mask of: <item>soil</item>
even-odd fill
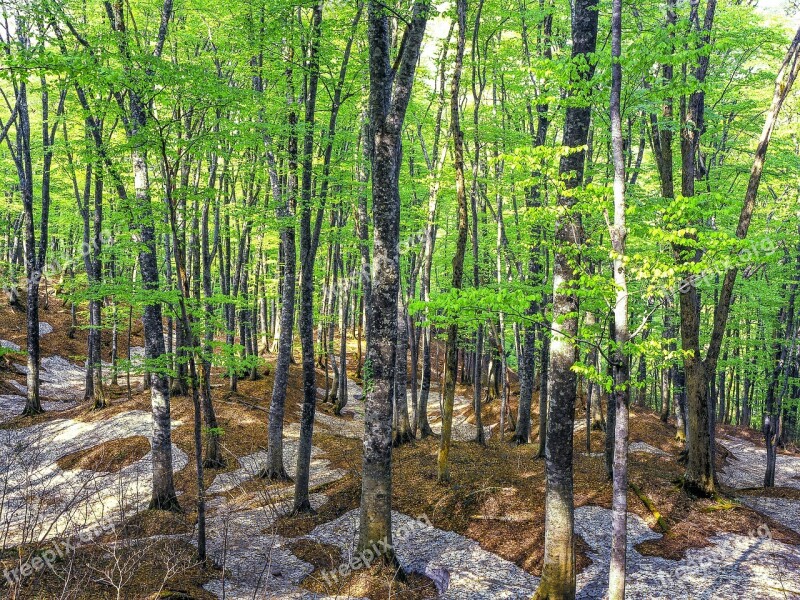
[[[436,482],[437,437],[419,439],[395,449],[393,459],[393,509],[410,516],[426,515],[434,527],[463,535],[534,576],[541,575],[544,537],[544,460],[535,458],[539,400],[535,391],[533,404],[531,444],[515,445],[510,442],[511,424],[501,439],[493,434],[484,448],[472,442],[453,441],[451,449],[451,482],[445,486]],[[643,555],[677,560],[686,556],[688,550],[709,546],[712,536],[728,533],[746,536],[766,522],[775,541],[800,546],[800,534],[735,501],[736,494],[755,494],[778,498],[800,499],[799,490],[737,491],[722,487],[716,499],[697,499],[685,493],[679,484],[684,470],[677,460],[684,445],[675,440],[675,422],[662,422],[656,412],[632,406],[630,441],[647,443],[668,456],[633,451],[629,458],[629,477],[653,503],[669,527],[663,537],[642,542],[636,549]],[[205,472],[205,486],[209,486],[217,475],[238,469],[238,458],[267,448],[266,426],[272,387],[275,357],[266,353],[258,380],[241,379],[236,392],[229,391],[229,381],[220,370],[213,371],[213,393],[226,467]],[[343,478],[316,489],[328,498],[316,514],[279,517],[274,533],[288,539],[308,535],[316,526],[335,520],[360,505],[362,441],[339,436],[327,427],[317,427],[313,439],[333,468],[344,470]],[[174,475],[182,513],[147,511],[130,518],[118,532],[122,540],[140,540],[152,535],[192,532],[196,519],[196,482],[194,456],[193,409],[191,397],[172,397],[172,418],[184,424],[173,431],[173,442],[190,457],[188,466]],[[604,433],[592,431],[588,454],[585,428],[574,433],[575,507],[611,507],[611,489],[602,460]],[[391,569],[382,565],[354,572],[341,583],[354,597],[419,599],[435,597],[435,587],[429,579],[413,574],[404,582],[397,581]],[[111,441],[61,458],[57,464],[63,469],[89,469],[113,473],[141,459],[150,449],[146,438],[137,436]],[[86,404],[25,419],[18,416],[2,426],[11,428],[67,417],[88,423],[103,420],[123,411],[150,410],[150,392],[108,385],[109,408],[91,411]],[[50,298],[50,309],[42,311],[42,319],[54,326],[54,332],[42,337],[42,355],[58,354],[79,363],[86,352],[85,330],[79,329],[69,339],[70,313],[58,298]],[[290,543],[291,552],[314,567],[314,572],[301,584],[311,592],[332,593],[320,574],[339,563],[335,548],[300,540]],[[196,598],[213,597],[198,586],[219,575],[193,567],[167,579],[170,592]],[[298,424],[303,397],[300,365],[291,365],[286,402],[286,428]],[[0,337],[24,346],[24,314],[0,306]],[[255,478],[223,496],[241,506],[256,506],[263,497],[264,482]],[[129,589],[141,593],[159,588],[166,572],[155,564],[141,570]],[[629,510],[659,532],[654,515],[632,490],[628,496]],[[495,425],[499,418],[499,398],[482,403],[483,425]],[[590,547],[579,537],[576,547],[578,572],[591,567]],[[759,432],[722,426],[723,432],[760,443]],[[5,383],[13,373],[0,363],[0,393],[18,393]],[[349,376],[358,382],[355,345],[348,356]],[[514,376],[509,402],[515,416],[519,385]],[[135,318],[131,345],[141,345],[141,326]],[[718,468],[729,461],[724,447],[718,446]],[[317,411],[333,416],[332,405],[318,401]],[[457,394],[471,399],[471,387],[459,386]],[[163,540],[192,554],[185,542]],[[110,332],[104,332],[104,353],[110,352]],[[316,384],[324,386],[325,372],[319,369]],[[575,414],[578,422],[586,420],[582,405]],[[37,585],[56,585],[45,577],[37,580]],[[120,330],[120,344],[127,343],[127,330]],[[468,406],[462,416],[474,422]]]
[[[142,436],[132,437],[105,442],[91,448],[66,455],[57,461],[57,465],[63,470],[80,469],[91,470],[106,473],[118,473],[123,467],[133,464],[150,452],[150,444],[148,439]]]

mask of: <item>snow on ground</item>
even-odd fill
[[[687,550],[685,558],[679,561],[643,555],[636,551],[635,545],[647,540],[659,538],[638,515],[628,513],[628,557],[626,585],[626,597],[640,599],[684,600],[733,598],[764,599],[771,598],[780,599],[800,597],[800,582],[796,575],[800,570],[800,548],[775,541],[766,537],[723,534],[710,538],[711,545],[705,548]],[[578,598],[590,599],[603,598],[607,590],[609,557],[611,538],[611,511],[600,507],[587,506],[576,509],[576,534],[581,536],[591,548],[589,555],[593,564],[578,576]]]
[[[234,471],[220,474],[215,477],[212,483],[207,489],[207,494],[216,494],[230,491],[248,481],[257,477],[258,473],[267,463],[267,450],[261,450],[251,454],[238,458],[239,468]],[[341,479],[346,474],[343,470],[331,467],[330,461],[318,457],[323,451],[312,446],[312,458],[310,466],[310,478],[309,485],[310,489]],[[283,457],[284,467],[290,477],[294,478],[296,474],[297,453],[298,441],[291,439],[285,439],[283,443]],[[285,496],[277,485],[272,496]]]
[[[742,439],[718,435],[716,440],[732,453],[733,457],[718,474],[720,481],[730,487],[739,489],[759,487],[763,486],[764,477],[766,466],[766,450]],[[788,487],[800,489],[800,457],[781,454],[777,455],[775,482],[775,487]]]
[[[791,499],[760,497],[755,496],[741,496],[736,499],[743,504],[771,518],[785,526],[799,533],[800,533],[800,501]]]
[[[41,359],[40,368],[40,395],[53,400],[79,400],[83,399],[85,387],[85,368],[77,365],[59,356],[50,356]],[[22,395],[27,393],[25,386],[12,381],[11,383]],[[27,366],[14,364],[16,370],[23,374],[27,374]]]
[[[404,569],[426,575],[435,581],[441,599],[489,600],[495,599],[529,598],[538,580],[515,565],[490,552],[483,550],[477,542],[453,532],[442,530],[426,525],[423,519],[418,520],[394,511],[392,517],[394,545],[398,560]],[[357,555],[355,549],[358,533],[359,510],[352,510],[335,520],[318,526],[306,537],[311,540],[342,547],[342,560],[345,564]]]
[[[477,429],[476,425],[468,422],[468,415],[459,416],[457,413],[472,406],[472,399],[461,396],[454,396],[454,413],[452,427],[452,439],[456,441],[471,441],[475,439],[477,434]],[[432,408],[435,412],[430,418],[430,423],[432,431],[437,435],[441,435],[441,429],[440,408],[442,404],[442,397],[439,392],[431,390],[429,393],[428,403],[429,413]],[[484,426],[484,436],[486,440],[491,437],[493,428],[492,426]],[[409,392],[408,400],[410,401],[411,397]]]
[[[139,435],[151,437],[152,425],[150,413],[131,411],[90,423],[65,418],[0,432],[0,465],[7,474],[5,496],[0,507],[0,528],[6,531],[5,545],[77,531],[108,519],[119,523],[124,512],[133,513],[147,506],[152,482],[151,454],[113,474],[78,469],[63,471],[56,463],[62,456],[112,440]],[[763,537],[726,534],[715,536],[707,548],[688,550],[684,559],[675,561],[638,554],[636,544],[659,537],[639,516],[629,514],[628,598],[777,598],[800,597],[800,549]],[[292,554],[287,540],[275,534],[274,521],[290,509],[291,486],[283,486],[284,494],[265,494],[265,506],[243,510],[223,495],[209,500],[208,553],[227,570],[228,580],[217,579],[206,584],[206,590],[226,599],[279,598],[310,600],[319,597],[298,587],[313,568]],[[403,567],[433,578],[443,598],[477,600],[527,598],[535,591],[538,579],[458,533],[424,526],[410,516],[393,512],[396,552]],[[610,511],[593,505],[576,509],[576,531],[587,543],[592,564],[577,578],[579,599],[602,598],[607,588],[610,536]],[[719,477],[734,487],[760,486],[765,462],[764,451],[741,439],[719,438],[735,456]],[[46,357],[42,364],[43,397],[74,398],[83,391],[84,370],[60,357]],[[344,563],[353,557],[359,512],[354,510],[333,521],[319,526],[304,538],[340,546]],[[348,420],[316,412],[321,427],[339,435],[361,438],[363,434],[364,406],[362,389],[349,379]],[[252,478],[266,459],[266,450],[238,458],[238,469],[217,476],[207,491],[212,495],[230,491]],[[747,496],[740,501],[798,531],[798,501]],[[318,448],[313,449],[311,487],[342,478],[344,471],[331,467]],[[800,488],[800,459],[779,456],[776,484]],[[284,445],[286,470],[295,473],[298,427],[287,426]],[[21,396],[0,396],[0,421],[18,413],[25,401]],[[453,437],[472,439],[475,427],[456,418]],[[189,461],[185,454],[173,444],[174,470],[182,470]],[[668,455],[647,443],[631,443],[631,451]],[[71,406],[63,402],[43,402],[46,411]],[[323,494],[312,494],[312,505],[318,507],[327,500]],[[429,405],[436,412],[439,395],[432,391]],[[457,406],[469,406],[468,398],[456,398]]]
[[[59,356],[49,356],[41,359],[40,366],[40,396],[54,400],[74,400],[79,401],[83,399],[85,390],[86,370],[85,366],[76,364]],[[111,378],[111,363],[102,362],[104,382],[109,382]],[[11,379],[9,383],[13,386],[23,395],[27,394],[27,387]],[[15,364],[14,367],[19,373],[27,375],[28,370],[26,365]],[[131,377],[132,384],[142,383],[142,375],[133,373]],[[124,384],[126,375],[124,371],[118,373],[119,384]],[[135,369],[138,360],[133,354],[132,362]]]
[[[58,419],[21,428],[0,430],[0,470],[4,475],[4,494],[0,503],[0,539],[6,547],[27,541],[55,537],[99,524],[106,520],[118,522],[125,513],[132,514],[146,508],[152,488],[152,461],[150,453],[116,473],[104,473],[76,468],[65,471],[56,464],[59,459],[71,453],[92,448],[104,442],[136,436],[152,437],[152,419],[149,413],[142,411],[128,411],[101,421],[85,422],[69,419]],[[177,472],[188,464],[187,455],[173,444],[173,469]]]
[[[627,597],[644,599],[749,598],[785,598],[800,594],[800,582],[786,574],[800,571],[800,549],[765,538],[727,534],[714,537],[709,548],[687,550],[686,558],[679,561],[640,555],[633,546],[641,542],[660,537],[637,515],[629,514],[629,540]],[[475,542],[456,533],[420,525],[416,519],[394,512],[393,517],[393,532],[398,560],[406,570],[425,574],[435,581],[442,600],[482,600],[531,598],[539,580],[512,563],[484,550]],[[589,558],[594,562],[577,577],[578,598],[587,599],[603,598],[607,590],[611,523],[611,511],[600,507],[588,506],[576,509],[576,531],[590,546]],[[318,526],[306,538],[342,547],[342,561],[347,562],[355,556],[359,511],[354,509],[334,521]],[[408,535],[398,536],[401,530],[411,531]]]
[[[221,598],[224,596],[227,600],[251,600],[255,598],[307,598],[318,597],[299,589],[298,584],[313,571],[313,567],[297,558],[285,547],[288,540],[275,534],[274,524],[278,517],[290,513],[291,502],[283,502],[251,510],[229,512],[222,508],[216,511],[209,520],[207,538],[209,555],[217,564],[230,571],[230,578],[226,581],[219,579],[208,582],[204,588]],[[313,493],[310,498],[313,507],[318,508],[326,501],[326,496]]]
[[[25,406],[26,398],[22,396],[12,395],[0,395],[0,423],[4,423],[21,414]],[[40,400],[42,407],[45,411],[59,411],[66,410],[75,406],[77,402],[52,402],[44,400]]]
[[[629,452],[640,452],[652,454],[659,456],[668,457],[672,456],[668,453],[645,442],[638,441],[630,444],[629,447]]]
[[[363,390],[352,380],[348,378],[348,401],[341,413],[352,418],[346,419],[333,416],[317,411],[315,419],[327,430],[337,435],[354,439],[362,439],[364,432],[364,424],[365,410]],[[467,417],[454,415],[452,427],[452,439],[456,441],[470,441],[475,439],[477,430],[475,425],[468,422]],[[438,436],[441,431],[441,424],[439,407],[442,398],[438,392],[430,390],[428,403],[431,428]],[[464,408],[471,406],[471,400],[457,395],[454,399],[454,413]],[[492,435],[492,426],[484,426],[484,434],[487,439]],[[413,410],[411,406],[411,391],[406,397],[409,404],[409,415],[413,418]],[[319,388],[317,393],[324,397],[324,389]]]

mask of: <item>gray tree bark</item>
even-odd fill
[[[374,251],[372,265],[372,294],[368,325],[367,363],[364,368],[366,401],[360,520],[358,550],[362,551],[379,542],[391,546],[392,427],[392,399],[395,371],[395,348],[397,337],[397,302],[399,283],[399,235],[400,201],[398,183],[400,164],[402,127],[409,101],[429,9],[428,1],[419,0],[414,3],[395,71],[391,65],[391,32],[388,9],[374,0],[368,2],[369,71],[370,75],[369,109],[373,140],[372,173]],[[383,560],[397,564],[392,549],[382,556]]]
[[[563,210],[556,222],[555,241],[552,337],[550,343],[546,448],[545,544],[544,563],[540,583],[535,596],[536,600],[574,598],[576,582],[574,534],[573,477],[573,423],[577,389],[576,376],[572,369],[577,357],[577,348],[573,342],[578,332],[578,296],[567,288],[577,277],[573,264],[583,240],[583,231],[580,213],[574,210],[574,198],[570,193],[559,195],[558,204]],[[568,191],[582,185],[591,115],[591,109],[584,100],[567,108],[562,144],[570,150],[561,160],[559,170]],[[572,6],[572,58],[584,60],[596,49],[598,19],[597,0],[576,0]],[[593,75],[593,67],[581,71],[579,86],[583,88]]]

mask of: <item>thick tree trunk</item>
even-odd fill
[[[372,290],[368,324],[368,357],[364,370],[366,396],[360,520],[358,551],[363,551],[380,542],[390,548],[380,557],[384,561],[396,565],[392,544],[391,518],[392,458],[392,400],[396,362],[395,349],[397,338],[397,302],[399,286],[399,233],[400,201],[398,183],[400,164],[402,126],[410,98],[415,70],[426,25],[429,7],[427,2],[415,1],[400,56],[396,60],[397,69],[392,78],[390,50],[391,32],[388,9],[374,0],[368,2],[369,25],[368,29],[370,78],[369,109],[373,140],[372,148],[374,248],[372,267]]]
[[[714,493],[713,437],[709,428],[714,416],[707,398],[709,378],[714,376],[727,323],[738,267],[734,265],[727,269],[720,291],[719,300],[715,306],[713,326],[705,360],[687,359],[687,386],[689,410],[689,436],[687,471],[685,481],[688,488],[704,495]],[[748,184],[735,236],[740,240],[746,237],[754,210],[765,160],[772,133],[782,106],[800,72],[800,27],[788,49],[777,76],[771,106],[767,113],[755,154]],[[693,311],[684,335],[682,324],[682,336],[685,342],[684,349],[695,349],[694,356],[699,356],[699,301],[695,287],[691,286],[690,291],[681,293],[681,317],[689,316],[689,308]],[[684,197],[692,197],[694,192],[693,183],[687,180],[687,174],[693,174],[693,152],[698,142],[693,129],[685,128],[682,143]],[[699,122],[692,119],[697,112],[695,104],[702,110],[703,99],[702,92],[695,92],[690,100],[687,120],[692,123],[698,123],[702,132],[702,117]],[[709,0],[706,18],[706,32],[710,32],[714,0]],[[701,56],[700,69],[707,68],[707,59]],[[769,428],[776,426],[773,418]],[[704,77],[698,77],[701,84]]]
[[[294,321],[296,257],[294,225],[283,225],[280,234],[284,260],[284,276],[280,312],[280,328],[279,343],[270,405],[268,435],[268,451],[267,466],[261,473],[262,477],[285,480],[289,478],[283,464],[283,427],[285,404],[292,350],[293,325]]]
[[[574,209],[574,199],[571,194],[561,194],[558,203],[565,209],[556,222],[555,241],[552,337],[550,343],[546,453],[545,540],[542,577],[535,595],[536,600],[574,598],[576,585],[573,494],[573,425],[577,380],[572,368],[575,363],[577,350],[573,342],[578,333],[578,297],[569,287],[577,277],[574,264],[583,240],[581,217]],[[582,185],[591,114],[591,107],[579,105],[567,108],[563,138],[563,144],[570,152],[561,159],[559,172],[564,177],[567,191]],[[583,60],[595,51],[598,19],[597,0],[575,0],[572,10],[572,58]],[[593,68],[581,70],[581,77],[588,82],[593,75]]]
[[[150,508],[173,510],[179,510],[173,479],[169,382],[166,374],[151,367],[151,400],[153,420],[152,452],[153,460],[153,486]],[[158,291],[158,271],[153,220],[150,204],[149,173],[144,150],[134,146],[132,156],[139,227],[142,249],[138,255],[143,287],[149,291]],[[143,323],[146,360],[153,364],[160,360],[165,353],[161,304],[150,300],[143,307]],[[142,108],[132,92],[131,99],[134,122],[144,127],[144,122],[136,118]]]
[[[711,446],[707,368],[700,355],[700,300],[696,285],[681,285],[679,290],[682,349],[686,352],[684,360],[687,418],[688,451],[685,485],[691,492],[706,496],[714,493],[714,469]],[[692,198],[695,193],[696,156],[699,148],[699,138],[703,131],[704,92],[701,88],[692,93],[688,101],[682,103],[681,150],[682,177],[681,194],[687,198]],[[673,244],[678,265],[694,263],[700,259],[700,254],[694,247],[692,234],[687,234],[689,241],[685,244]],[[717,0],[708,0],[702,31],[697,32],[703,45],[709,44]],[[703,86],[709,63],[709,53],[700,53],[694,73],[698,86]],[[692,11],[698,10],[695,4]]]
[[[131,152],[134,178],[135,202],[135,219],[131,225],[138,229],[140,238],[139,266],[143,288],[151,294],[159,290],[159,280],[154,221],[151,205],[149,171],[143,135],[147,125],[146,107],[137,92],[131,89],[127,93],[130,105],[130,129],[128,133],[133,145]],[[174,486],[172,467],[172,452],[169,380],[163,370],[150,367],[148,369],[151,374],[151,401],[153,421],[153,433],[151,443],[153,467],[153,485],[150,509],[180,510]],[[147,297],[143,310],[143,324],[146,361],[153,365],[162,361],[165,351],[161,303]],[[126,71],[134,68],[129,52],[123,9],[121,4],[114,4],[112,29],[120,34],[120,49],[126,60]],[[165,0],[162,7],[161,21],[154,56],[159,59],[165,41],[167,29],[172,13],[172,0]]]

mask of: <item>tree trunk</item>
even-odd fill
[[[625,600],[627,529],[628,455],[630,378],[630,356],[626,347],[629,342],[628,313],[628,298],[625,259],[627,229],[626,225],[625,168],[621,121],[621,100],[622,78],[621,56],[622,48],[622,0],[612,0],[611,35],[611,84],[610,107],[611,141],[614,170],[613,190],[614,202],[614,220],[609,229],[613,253],[613,275],[616,291],[616,300],[614,305],[615,349],[613,356],[613,393],[616,397],[613,480],[612,491],[612,532],[608,600]]]
[[[368,313],[368,353],[364,379],[366,396],[360,519],[358,551],[363,551],[377,543],[386,544],[390,549],[380,557],[384,561],[396,565],[392,544],[391,518],[392,456],[392,396],[394,388],[395,348],[397,337],[397,303],[399,284],[399,234],[400,200],[398,182],[400,163],[402,126],[410,98],[414,74],[427,21],[428,3],[420,0],[414,3],[400,56],[396,60],[397,69],[392,78],[390,51],[391,32],[388,9],[374,0],[368,2],[369,71],[370,83],[369,106],[373,142],[372,147],[374,250],[372,268],[371,308]]]
[[[407,317],[401,290],[398,297],[398,318],[394,397],[395,407],[395,420],[393,446],[398,446],[411,441],[412,437],[409,417],[407,397],[407,362],[408,338]]]
[[[572,368],[576,360],[576,347],[572,341],[578,335],[578,296],[569,288],[578,276],[573,265],[583,241],[582,217],[574,209],[574,197],[570,194],[561,194],[557,203],[566,210],[556,221],[555,243],[552,337],[550,343],[546,451],[545,542],[542,577],[535,596],[536,600],[574,598],[576,585],[573,490],[573,425],[577,380]],[[561,158],[559,170],[568,191],[582,185],[591,114],[590,106],[569,106],[566,112],[563,143],[570,153]],[[572,57],[583,61],[595,51],[598,19],[597,0],[575,0],[572,12]],[[587,82],[593,77],[593,71],[591,67],[581,71],[580,77]]]
[[[132,143],[131,155],[134,177],[135,205],[135,221],[131,224],[139,230],[140,240],[139,265],[143,287],[149,294],[143,308],[143,323],[146,361],[152,365],[159,364],[163,359],[165,352],[161,303],[151,299],[153,294],[159,290],[159,280],[154,219],[152,214],[147,153],[143,134],[147,127],[146,107],[137,92],[129,88],[127,93],[130,106],[129,137]],[[153,484],[150,509],[180,510],[174,486],[172,467],[172,452],[169,381],[162,369],[154,369],[151,365],[148,369],[151,374],[151,400],[153,420],[153,434],[151,442],[153,466]],[[135,68],[129,54],[127,35],[122,4],[114,4],[112,29],[120,34],[120,49],[126,61],[125,69],[129,71]],[[154,56],[159,59],[165,41],[167,29],[172,13],[172,0],[164,0]]]
[[[312,512],[309,497],[309,484],[313,429],[316,404],[313,315],[314,265],[316,249],[311,228],[312,173],[313,160],[314,124],[319,74],[319,52],[320,27],[322,19],[322,0],[314,5],[311,26],[312,31],[307,63],[308,81],[305,104],[305,127],[303,145],[303,167],[301,191],[300,235],[301,261],[301,302],[299,319],[302,359],[303,400],[297,458],[297,470],[295,482],[294,512]]]
[[[258,474],[262,477],[273,480],[288,480],[289,476],[285,470],[283,454],[283,425],[290,364],[292,360],[292,350],[296,285],[296,246],[293,208],[297,189],[297,167],[298,153],[296,128],[297,122],[292,89],[292,72],[287,71],[287,80],[290,90],[287,94],[289,131],[287,143],[288,165],[285,190],[281,190],[281,182],[277,169],[277,162],[272,151],[267,146],[266,153],[272,195],[277,204],[276,213],[280,231],[280,247],[283,260],[278,348],[269,413],[267,463]]]
[[[460,126],[459,103],[460,84],[466,36],[466,0],[456,0],[456,7],[458,18],[458,34],[454,69],[451,84],[451,132],[453,137],[456,192],[458,207],[458,231],[455,253],[452,260],[452,290],[462,290],[463,269],[467,238],[468,221],[464,171],[464,154],[463,133]],[[448,326],[447,343],[446,348],[441,437],[437,463],[437,479],[440,483],[449,482],[449,454],[452,430],[453,409],[458,361],[458,324],[454,322]]]

